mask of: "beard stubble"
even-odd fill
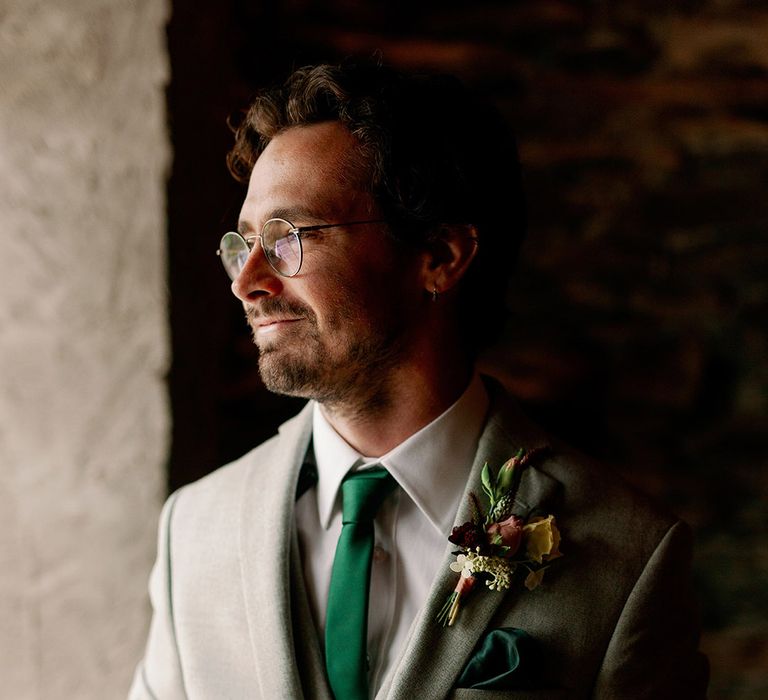
[[[259,371],[266,388],[275,393],[315,400],[328,407],[370,411],[388,404],[387,377],[400,360],[402,353],[402,333],[393,319],[383,325],[361,322],[360,309],[351,309],[343,303],[336,304],[326,320],[327,330],[321,333],[315,312],[305,305],[280,298],[269,298],[261,301],[258,310],[247,306],[246,317],[253,331],[254,342],[259,345],[255,332],[258,318],[266,316],[301,318],[301,328],[290,329],[283,340],[259,346]],[[366,327],[367,333],[345,333],[344,329]]]

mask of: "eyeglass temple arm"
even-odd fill
[[[376,223],[383,223],[385,220],[360,220],[362,221],[341,222],[343,223],[325,224],[294,227],[292,230],[297,233],[305,231],[310,231],[336,227],[356,225]]]

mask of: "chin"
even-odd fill
[[[259,370],[262,381],[269,391],[279,394],[309,399],[318,399],[328,392],[320,390],[321,381],[320,368],[316,362],[310,365],[303,358],[287,357],[282,353],[268,349],[262,351],[259,358]]]
[[[266,344],[260,348],[259,369],[262,380],[267,389],[274,393],[314,400],[327,405],[377,401],[393,369],[401,360],[398,343],[385,336],[361,337],[350,341],[337,333],[332,348],[315,338],[302,338],[302,342],[293,344]]]

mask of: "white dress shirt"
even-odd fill
[[[412,623],[425,601],[443,557],[454,520],[476,452],[489,401],[483,382],[476,374],[462,396],[446,411],[385,455],[378,457],[362,456],[335,432],[315,404],[313,420],[313,447],[319,476],[317,487],[309,490],[296,503],[296,518],[305,580],[315,624],[323,647],[327,599],[334,556],[342,521],[340,485],[347,472],[380,464],[388,470],[400,487],[385,501],[374,522],[375,537],[368,620],[368,645],[371,698],[375,695],[397,659]]]

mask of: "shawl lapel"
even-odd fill
[[[307,630],[313,626],[307,607],[299,606],[299,613],[303,619],[294,620],[291,611],[291,589],[298,591],[299,599],[304,591],[303,580],[298,590],[296,586],[302,576],[300,567],[291,566],[292,548],[298,558],[293,512],[298,475],[310,440],[312,423],[312,407],[309,403],[300,414],[283,425],[270,453],[261,459],[269,464],[252,464],[241,500],[240,535],[243,592],[255,670],[259,683],[262,698],[302,697],[302,686],[298,668],[293,630]],[[301,644],[300,653],[305,656],[305,645]]]
[[[436,576],[426,603],[412,625],[408,640],[393,671],[377,695],[377,700],[411,700],[415,697],[444,698],[449,694],[462,669],[505,596],[516,596],[527,593],[518,578],[515,585],[505,593],[476,588],[451,628],[443,628],[435,620],[457,581],[457,575],[448,568],[454,557],[455,546],[448,543],[443,563]],[[521,447],[528,449],[545,445],[546,440],[542,433],[528,422],[512,402],[492,387],[490,392],[497,394],[494,406],[479,442],[478,450],[454,525],[459,525],[471,519],[468,497],[470,492],[482,494],[480,474],[485,461],[497,469]],[[515,512],[524,516],[555,496],[560,484],[540,470],[530,466],[523,474],[515,500]]]

